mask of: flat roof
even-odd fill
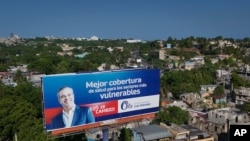
[[[180,126],[190,131],[190,135],[189,133],[190,137],[190,138],[194,139],[199,138],[197,137],[201,135],[205,138],[207,138],[211,136],[206,132],[203,131],[199,129],[189,125],[183,125],[185,124],[182,125]]]
[[[134,128],[132,130],[139,134],[140,134],[144,137],[145,141],[147,141],[157,139],[167,138],[172,137],[171,133],[166,130],[162,127],[158,125],[154,124],[151,125],[143,126],[142,126]]]

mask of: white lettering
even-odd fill
[[[105,113],[114,112],[115,110],[115,108],[113,107],[108,108],[100,109],[96,110],[96,114],[100,114]]]
[[[242,136],[247,133],[247,130],[245,129],[240,129],[242,130],[236,129],[235,134],[234,132],[234,136]]]
[[[89,88],[95,88],[106,87],[107,83],[108,82],[99,82],[101,81],[94,82],[90,81],[92,82],[86,82],[86,88],[87,88],[91,87]]]
[[[141,78],[135,78],[133,79],[129,78],[125,80],[119,80],[119,79],[112,81],[109,82],[109,85],[112,86],[123,85],[130,84],[141,83],[142,82]]]

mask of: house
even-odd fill
[[[188,106],[185,102],[181,101],[175,101],[165,106],[165,108],[172,106],[175,106],[181,108],[182,110],[186,110],[188,107]]]
[[[0,72],[0,80],[7,79],[9,78],[10,74],[9,72]]]
[[[9,69],[6,70],[10,73],[15,73],[19,70],[22,72],[27,72],[28,71],[27,66],[29,65],[25,64],[20,64],[22,65],[13,66],[9,66]]]
[[[133,141],[157,141],[155,140],[160,141],[170,141],[172,137],[171,133],[169,131],[162,127],[158,125],[154,124],[152,124],[153,125],[140,126],[132,129],[133,137]]]
[[[223,69],[218,69],[220,70],[216,70],[216,74],[217,78],[225,77],[231,75],[231,73],[230,72]]]
[[[197,56],[192,58],[189,60],[194,61],[198,63],[203,64],[205,63],[204,58],[204,56]]]
[[[218,85],[200,85],[201,91],[206,91],[210,93],[214,93],[213,92],[217,86]]]
[[[161,107],[165,107],[173,102],[173,100],[171,99],[165,98],[164,100],[162,97],[161,102]]]
[[[187,111],[188,111],[190,116],[189,123],[190,125],[194,125],[194,124],[198,122],[196,121],[206,121],[208,118],[208,114],[209,113],[198,110],[191,109],[187,109]]]
[[[211,63],[214,64],[218,63],[219,62],[219,58],[211,58]]]
[[[225,95],[221,95],[219,96],[212,96],[213,100],[213,102],[214,104],[225,103],[227,102],[227,97]]]
[[[180,99],[190,105],[194,102],[200,100],[201,100],[201,96],[199,94],[195,93],[184,93],[186,94],[181,94],[180,97]]]
[[[96,36],[93,36],[89,38],[88,41],[98,41],[100,39]]]
[[[172,135],[172,139],[175,140],[182,140],[187,141],[188,139],[188,137],[190,133],[190,131],[184,128],[173,123],[160,123],[160,125],[168,130]]]
[[[30,73],[30,74],[27,80],[29,80],[32,84],[32,85],[37,87],[41,87],[41,83],[42,79],[41,80],[42,76],[46,75],[47,74],[37,73]]]
[[[189,141],[214,141],[214,137],[209,134],[208,133],[201,130],[192,126],[188,125],[181,125],[181,127],[190,131],[189,136]]]
[[[239,105],[241,105],[245,103],[245,102],[249,102],[250,100],[250,88],[242,87],[238,88],[240,89],[234,89],[234,92],[236,96],[236,100],[235,103]]]
[[[159,59],[161,60],[165,60],[166,59],[176,61],[180,60],[180,57],[178,56],[167,54],[167,51],[172,49],[170,48],[162,48],[160,49],[159,50]]]
[[[0,80],[4,85],[9,86],[13,86],[14,87],[18,85],[16,84],[18,83],[14,82],[12,73],[14,72],[12,72],[13,70],[10,72],[0,72]]]
[[[141,43],[143,41],[139,39],[130,39],[126,41],[128,42],[126,43]]]
[[[232,108],[222,108],[218,109],[212,110],[208,112],[208,121],[206,126],[209,131],[213,131],[221,133],[222,132],[228,132],[228,124],[232,124],[245,123],[249,122],[249,118],[247,114],[247,113],[242,112],[238,109]]]
[[[188,61],[184,62],[184,69],[189,70],[191,70],[195,68],[197,64],[196,62],[195,62]]]

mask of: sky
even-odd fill
[[[213,38],[219,36],[226,38],[242,39],[246,37],[250,37],[250,0],[0,0],[0,37],[10,37],[11,32],[23,38],[29,38],[49,36],[68,38],[73,38],[77,37],[88,38],[95,36],[101,39],[128,39],[155,40],[165,40],[169,37],[180,39],[192,36],[197,37]]]

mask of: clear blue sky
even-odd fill
[[[225,38],[239,38],[250,37],[250,0],[0,0],[0,37],[8,37],[13,33],[25,38],[49,36],[64,37],[83,37],[87,38],[94,36],[104,39],[130,38],[147,40],[166,39],[170,36],[174,38],[185,38],[190,36],[199,37],[213,38],[217,36],[222,36]]]

